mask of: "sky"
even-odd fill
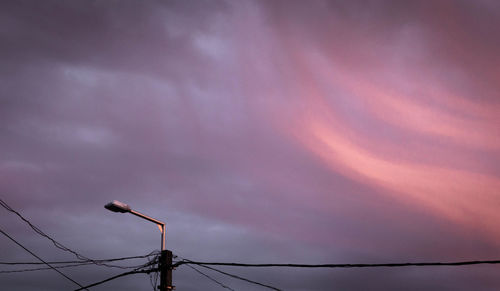
[[[197,261],[260,263],[386,263],[499,259],[500,243],[500,95],[500,3],[488,0],[422,1],[377,0],[367,1],[171,1],[62,1],[6,0],[0,2],[0,197],[51,237],[87,257],[98,259],[143,255],[160,248],[160,233],[154,225],[131,215],[108,212],[103,205],[115,199],[129,204],[133,209],[166,222],[166,247],[176,255]],[[498,290],[500,282],[497,265],[458,267],[420,267],[364,269],[276,269],[224,268],[220,269],[286,290]],[[74,256],[56,248],[10,212],[0,208],[0,228],[45,260],[74,260]],[[51,270],[0,275],[4,290],[74,290],[77,286]],[[172,272],[176,290],[222,290],[220,286],[183,265]],[[96,266],[61,270],[80,284],[91,284],[123,271]],[[89,290],[152,290],[148,275],[139,274],[114,280]],[[37,260],[3,235],[0,239],[0,262],[28,262]],[[203,269],[209,275],[236,290],[264,290],[257,286]],[[13,270],[18,267],[0,266],[1,270]]]

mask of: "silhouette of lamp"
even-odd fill
[[[114,212],[123,213],[130,213],[134,215],[154,223],[158,226],[160,230],[162,235],[161,240],[161,250],[164,251],[165,249],[165,223],[138,212],[133,210],[132,210],[130,206],[122,202],[115,200],[111,202],[106,204],[104,207],[109,210]]]

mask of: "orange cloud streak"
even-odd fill
[[[359,182],[369,184],[386,189],[396,197],[432,209],[435,213],[463,223],[478,225],[478,220],[482,220],[479,224],[487,226],[488,230],[496,232],[497,227],[496,222],[500,217],[497,208],[500,202],[497,191],[500,187],[500,180],[491,176],[457,170],[381,158],[375,155],[368,150],[351,142],[347,136],[332,128],[328,122],[319,118],[309,118],[304,122],[303,133],[301,140],[304,145],[331,167],[334,171],[339,172]]]
[[[371,112],[379,118],[396,126],[422,133],[450,139],[460,144],[488,150],[500,150],[500,123],[497,116],[492,113],[493,109],[487,110],[483,107],[470,105],[471,102],[462,99],[462,106],[454,105],[454,109],[461,109],[462,117],[457,114],[453,114],[441,109],[414,101],[419,97],[412,97],[392,89],[383,89],[379,86],[366,82],[362,83],[358,81],[355,83],[346,80],[341,84],[351,89],[351,91],[364,100],[371,110]],[[433,90],[432,97],[440,99],[445,93]],[[458,98],[447,95],[447,99],[457,100]],[[474,117],[464,117],[462,116],[474,114]],[[424,90],[422,94],[428,94]],[[451,101],[450,104],[458,104]],[[468,108],[475,110],[467,111]],[[500,110],[496,110],[497,114]]]
[[[378,86],[349,70],[332,76],[332,67],[326,62],[313,62],[314,74],[307,67],[308,61],[296,54],[296,62],[301,69],[299,71],[301,82],[295,89],[303,96],[304,104],[297,122],[293,128],[292,134],[309,150],[334,171],[359,182],[379,188],[398,199],[428,209],[436,215],[445,217],[467,227],[478,227],[500,239],[500,233],[496,222],[500,217],[498,210],[500,199],[498,192],[500,188],[500,179],[495,176],[472,171],[465,166],[459,169],[436,163],[419,161],[418,156],[429,155],[425,150],[416,153],[417,158],[411,161],[385,154],[381,155],[375,148],[380,148],[380,144],[387,144],[392,148],[404,151],[403,145],[365,136],[347,125],[328,102],[328,98],[359,98],[363,104],[354,114],[368,114],[392,126],[406,129],[409,134],[422,137],[421,143],[441,147],[435,138],[446,139],[458,145],[472,147],[479,150],[494,151],[500,149],[499,125],[494,111],[499,108],[472,104],[466,100],[452,104],[447,108],[433,104],[426,103],[426,98],[413,99],[396,88]],[[325,80],[317,77],[328,79],[332,85],[343,90],[347,96],[332,96],[325,86]],[[428,98],[445,91],[433,88],[423,92]],[[443,93],[444,101],[461,100],[460,97]],[[456,149],[452,155],[461,156],[461,150]],[[470,107],[472,112],[456,112]],[[369,124],[375,131],[378,124]],[[435,155],[435,160],[439,161],[442,157]],[[351,78],[345,76],[357,76]]]

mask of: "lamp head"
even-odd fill
[[[104,207],[109,210],[114,212],[118,212],[123,213],[130,212],[131,210],[130,206],[126,204],[116,200],[114,200],[111,202],[106,204]]]

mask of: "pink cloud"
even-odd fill
[[[398,200],[425,208],[437,215],[468,228],[478,227],[495,237],[499,235],[495,222],[500,218],[496,208],[500,201],[496,191],[500,186],[500,179],[493,174],[481,173],[470,169],[478,162],[467,156],[469,147],[483,151],[497,151],[500,146],[499,130],[495,111],[500,112],[496,104],[489,106],[483,105],[454,96],[446,96],[450,104],[430,104],[426,102],[427,98],[407,95],[397,87],[383,87],[363,78],[363,74],[357,74],[355,80],[345,76],[351,76],[357,73],[343,68],[337,69],[335,77],[330,74],[324,74],[328,69],[326,65],[322,67],[315,63],[314,68],[322,72],[322,77],[330,75],[336,87],[343,89],[342,93],[334,96],[320,84],[322,80],[314,79],[306,74],[302,74],[304,86],[298,88],[303,97],[303,106],[290,133],[299,140],[302,144],[335,172],[346,176],[358,182],[378,188]],[[366,126],[368,130],[377,131],[386,124],[392,128],[399,128],[405,131],[406,135],[418,141],[419,147],[405,148],[405,144],[398,143],[375,136],[367,136],[346,122],[346,118],[332,104],[332,100],[348,104],[350,98],[356,98],[363,106],[350,106],[351,115],[363,115],[372,120],[371,124]],[[453,156],[462,161],[459,168],[440,162]],[[438,139],[454,143],[458,147],[445,150]],[[409,160],[390,154],[392,150],[397,153],[413,154],[413,158]],[[426,97],[434,98],[436,90],[421,90]],[[307,57],[299,58],[307,72]],[[472,112],[462,112],[471,104]],[[379,148],[388,147],[385,153],[381,153]],[[450,101],[463,100],[456,103]],[[439,150],[431,150],[435,146]]]

